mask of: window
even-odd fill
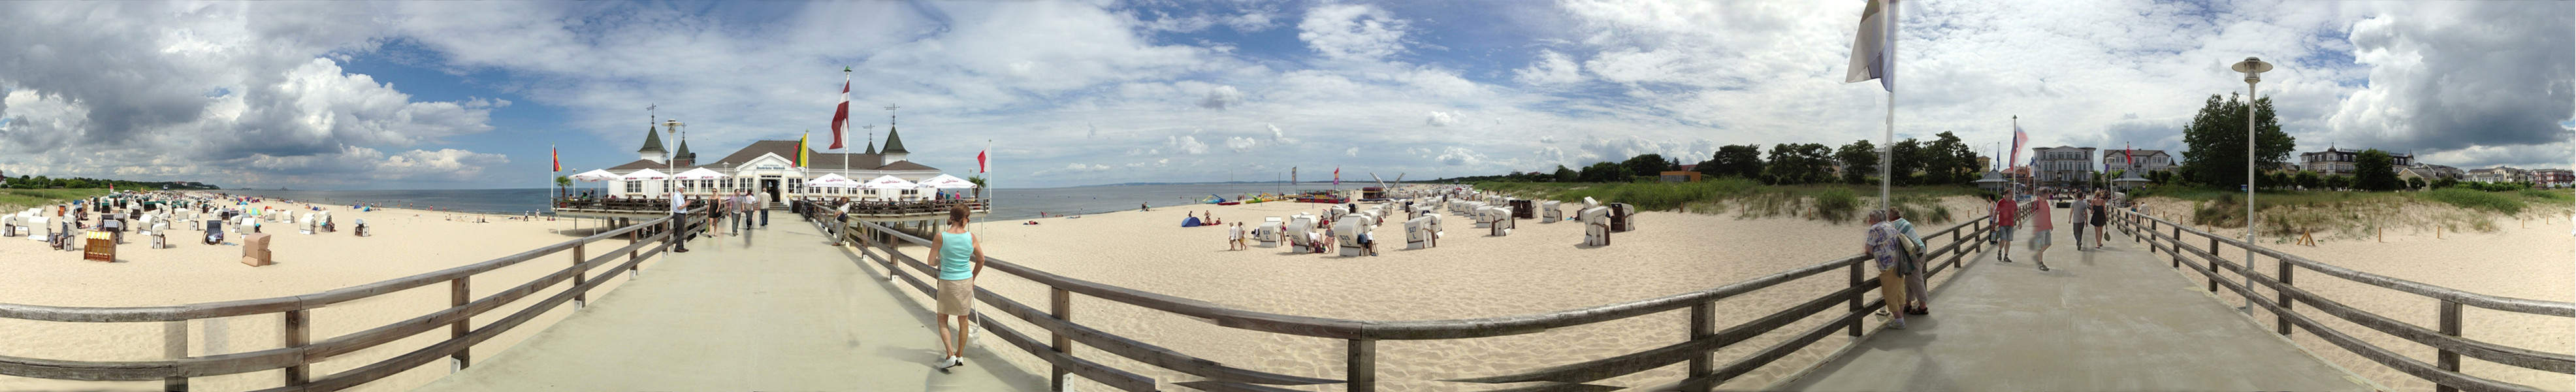
[[[638,193],[642,193],[642,186],[641,188],[642,181],[621,181],[625,183],[625,192],[631,194]]]

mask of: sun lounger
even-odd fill
[[[1610,207],[1590,207],[1582,210],[1577,213],[1579,221],[1585,225],[1585,235],[1583,244],[1589,246],[1606,246],[1610,244],[1610,235],[1611,231],[1608,225],[1610,213]]]

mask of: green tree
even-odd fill
[[[1580,180],[1584,182],[1598,182],[1602,183],[1623,182],[1629,182],[1633,179],[1631,170],[1623,165],[1607,161],[1595,163],[1586,167],[1578,174]]]
[[[2270,172],[2264,173],[2257,185],[2270,189],[2290,189],[2295,185],[2296,180],[2294,175],[2288,172]]]
[[[2411,190],[2420,190],[2424,188],[2429,184],[2420,177],[2410,177],[2405,179],[2406,187]]]
[[[559,196],[569,196],[569,190],[572,185],[571,179],[567,176],[556,176],[554,182],[559,191]]]
[[[1964,183],[1975,179],[1975,154],[1960,138],[1951,132],[1946,131],[1937,134],[1932,142],[1924,145],[1924,157],[1925,183],[1943,185]]]
[[[1556,182],[1574,182],[1578,180],[1578,172],[1559,164],[1553,174],[1553,180]]]
[[[1750,179],[1758,178],[1763,172],[1763,163],[1760,158],[1759,145],[1731,145],[1723,146],[1713,154],[1712,160],[1701,164],[1697,169],[1707,176],[1715,177],[1724,176],[1733,176]]]
[[[2354,187],[2354,177],[2347,175],[2332,175],[2325,178],[2325,184],[2327,188],[2342,189],[2350,189]]]
[[[1843,146],[1835,152],[1836,159],[1843,165],[1844,169],[1842,180],[1847,183],[1858,184],[1863,183],[1870,174],[1876,173],[1879,157],[1875,147],[1868,140],[1857,140],[1854,142]]]
[[[2304,171],[2300,171],[2294,177],[2292,181],[2302,188],[2311,189],[2318,189],[2322,184],[2322,178],[2314,172]]]
[[[2355,162],[2355,188],[2372,191],[2386,191],[2399,189],[2405,185],[2395,172],[2393,158],[2386,152],[2375,149],[2370,149],[2360,153]]]
[[[1786,184],[1797,184],[1821,182],[1828,179],[1833,157],[1831,148],[1821,144],[1812,144],[1785,143],[1776,145],[1771,152],[1766,174],[1774,178],[1777,183]]]
[[[1890,148],[1891,161],[1889,165],[1893,183],[1903,185],[1914,185],[1918,183],[1915,179],[1914,173],[1925,167],[1926,159],[1926,152],[1923,144],[1914,139],[1907,139],[1896,143]]]
[[[2207,184],[2244,184],[2246,169],[2247,103],[2238,99],[2225,99],[2212,94],[2183,131],[2186,150],[2181,153],[2186,162],[2182,167],[2189,180]],[[2252,100],[2253,116],[2258,136],[2254,155],[2260,167],[2271,167],[2286,161],[2295,146],[2295,139],[2282,131],[2269,98]]]
[[[1632,157],[1623,162],[1622,166],[1628,167],[1632,175],[1652,177],[1659,176],[1661,172],[1669,169],[1669,163],[1659,154],[1648,153]]]
[[[2430,188],[2435,189],[2449,188],[2458,186],[2460,182],[2458,180],[2453,178],[2444,177],[2433,181],[2429,185]]]

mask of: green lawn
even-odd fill
[[[108,190],[101,188],[85,188],[83,189],[0,189],[0,212],[11,213],[36,206],[53,204],[65,201],[107,195]]]
[[[1875,185],[1837,184],[1764,185],[1756,181],[1730,177],[1685,183],[1646,182],[1606,183],[1478,182],[1477,189],[1503,192],[1538,199],[1577,201],[1589,196],[1604,203],[1630,203],[1641,209],[1709,213],[1735,212],[1741,217],[1795,216],[1839,222],[1856,219],[1861,211],[1876,204],[1864,201],[1875,199],[1879,188]],[[1984,195],[1983,191],[1967,186],[1908,186],[1891,189],[1891,196],[1906,216],[1925,223],[1947,222],[1961,217],[1938,203],[1942,197]]]

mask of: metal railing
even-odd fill
[[[137,381],[164,380],[167,391],[186,391],[189,378],[284,369],[282,386],[259,391],[325,391],[349,388],[450,357],[459,369],[470,365],[470,348],[522,324],[566,302],[586,302],[586,292],[606,282],[607,275],[622,271],[638,274],[640,262],[669,249],[670,216],[469,265],[305,295],[166,306],[122,307],[72,307],[0,303],[0,318],[37,321],[97,323],[164,322],[164,352],[175,358],[150,361],[86,361],[0,356],[0,374],[47,379],[91,381]],[[449,285],[448,308],[359,332],[314,341],[310,333],[309,311],[332,305],[440,283]],[[283,320],[283,348],[187,357],[186,322],[191,320],[276,313]],[[570,250],[570,266],[479,299],[471,299],[471,277]],[[423,348],[341,372],[315,375],[308,370],[312,364],[442,328],[449,329],[448,338]],[[472,327],[470,318],[525,298],[568,279],[571,287],[479,328]],[[586,250],[588,244],[622,236],[632,243],[591,257]],[[625,260],[599,275],[589,275],[590,270],[615,262],[622,255]],[[687,230],[704,226],[701,220],[683,218]],[[658,231],[651,235],[639,235],[646,230]]]
[[[973,297],[1001,313],[1047,331],[1047,342],[997,323],[989,313],[975,313],[976,320],[995,337],[1051,365],[1055,390],[1063,390],[1068,373],[1125,391],[1156,390],[1154,379],[1073,355],[1074,343],[1159,368],[1204,378],[1175,385],[1215,391],[1282,391],[1273,385],[1345,384],[1348,391],[1376,390],[1376,342],[1383,340],[1432,340],[1477,338],[1535,333],[1673,311],[1689,311],[1689,340],[1603,359],[1526,370],[1518,373],[1446,381],[1492,384],[1546,382],[1539,388],[1602,389],[1582,383],[1627,375],[1688,361],[1689,371],[1679,385],[1684,390],[1706,390],[1791,354],[1839,330],[1853,337],[1862,335],[1862,319],[1887,305],[1881,300],[1864,301],[1864,293],[1879,289],[1878,278],[1863,271],[1867,256],[1854,255],[1713,288],[1643,300],[1537,314],[1468,319],[1408,321],[1368,321],[1287,315],[1245,310],[1207,302],[1114,286],[1054,274],[988,256],[985,267],[1048,287],[1049,309],[1041,310],[979,287]],[[1229,366],[1075,323],[1070,305],[1076,294],[1198,319],[1228,328],[1346,341],[1345,379],[1280,374]],[[1848,270],[1848,287],[1722,330],[1715,324],[1716,302],[1837,269]],[[885,265],[887,272],[919,292],[936,296],[935,289],[922,278],[903,272],[908,269],[929,277],[936,269],[894,249],[900,243],[928,246],[930,240],[874,222],[850,222],[851,233],[844,233],[862,257]],[[1950,239],[1947,243],[1925,251],[1927,279],[1962,263],[1963,256],[1981,251],[1992,228],[1983,216],[1923,236],[1927,240]],[[1798,332],[1794,337],[1718,367],[1714,352],[1818,314],[1831,314],[1830,322]],[[1827,313],[1841,303],[1843,312]],[[828,222],[829,216],[816,216],[818,222]]]
[[[2563,374],[2576,374],[2576,355],[2514,347],[2461,337],[2462,312],[2464,305],[2515,313],[2576,318],[2576,303],[2491,296],[2354,270],[2320,262],[2217,235],[2144,214],[2121,210],[2117,223],[2133,237],[2149,245],[2150,252],[2161,252],[2172,258],[2175,268],[2186,266],[2206,277],[2212,293],[2223,287],[2275,315],[2276,333],[2287,336],[2294,325],[2344,350],[2437,385],[2437,391],[2529,391],[2537,388],[2459,373],[2461,355],[2496,363]],[[2293,266],[2339,279],[2439,300],[2437,330],[2365,311],[2293,286]],[[2373,330],[2437,349],[2436,363],[2429,364],[2325,326],[2293,309],[2296,303],[2304,303],[2323,313]],[[2258,271],[2246,271],[2245,264],[2218,257],[2221,246],[2230,246],[2279,261],[2276,276],[2264,276]],[[2221,277],[2221,270],[2236,273],[2240,278],[2274,291],[2276,296],[2266,301],[2250,288]],[[2185,238],[2206,239],[2207,248],[2184,243]]]

